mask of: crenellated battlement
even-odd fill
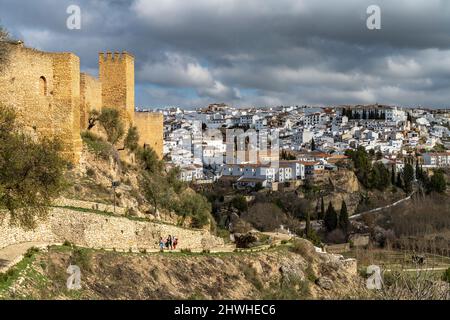
[[[102,97],[103,107],[113,107],[120,111],[127,126],[132,124],[134,120],[134,111],[135,107],[134,94],[135,73],[134,75],[134,57],[125,51],[121,53],[117,51],[115,52],[107,51],[106,55],[103,53],[99,53],[99,79],[102,84]]]
[[[109,51],[105,53],[100,51],[99,55],[99,61],[100,63],[109,62],[117,62],[134,60],[134,56],[126,51],[120,52],[117,51],[113,53]]]
[[[64,154],[68,160],[75,162],[79,161],[82,149],[80,132],[86,129],[90,110],[99,110],[103,108],[114,108],[118,110],[123,121],[127,127],[133,125],[135,121],[135,87],[134,56],[125,51],[121,52],[99,52],[99,79],[80,73],[80,59],[74,53],[44,52],[24,46],[20,43],[8,43],[10,54],[9,62],[0,74],[0,99],[4,105],[11,106],[17,111],[19,121],[24,128],[33,135],[50,137],[57,136],[64,142]],[[138,125],[143,134],[142,144],[150,145],[162,156],[162,137],[163,117],[150,114],[145,116],[138,115]]]

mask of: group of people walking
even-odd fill
[[[164,237],[160,237],[159,246],[161,251],[163,251],[165,249],[172,250],[176,249],[176,247],[178,243],[178,239],[174,236],[169,235],[166,240],[162,238]]]

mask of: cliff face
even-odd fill
[[[309,242],[305,241],[305,251],[299,254],[286,247],[280,247],[257,253],[228,253],[206,254],[177,253],[167,254],[129,254],[99,251],[74,251],[66,247],[50,248],[48,252],[38,254],[30,266],[24,269],[19,281],[15,281],[8,290],[0,292],[0,296],[12,298],[30,297],[34,298],[121,299],[304,299],[347,298],[356,297],[362,289],[362,281],[356,274],[356,265],[327,254],[317,254]],[[81,291],[66,291],[67,267],[71,264],[78,264],[81,270]]]
[[[336,210],[340,210],[343,201],[347,202],[346,203],[349,214],[353,214],[356,212],[358,205],[360,201],[360,186],[356,176],[353,172],[348,171],[339,173],[330,177],[330,183],[333,187],[333,191],[329,194],[324,197],[324,202],[327,206],[330,201]]]
[[[328,206],[330,201],[336,210],[340,210],[343,201],[345,201],[350,215],[355,213],[361,198],[360,192],[362,191],[360,184],[354,172],[349,170],[342,170],[331,172],[326,172],[324,176],[314,182],[320,190],[320,194],[323,195],[325,210]],[[320,205],[320,196],[316,202],[312,200],[310,209],[315,210],[316,206]]]

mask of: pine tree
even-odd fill
[[[343,231],[345,235],[348,235],[348,233],[350,230],[350,223],[347,208],[345,201],[343,201],[342,204],[340,213],[339,218],[339,228]]]
[[[338,219],[337,214],[331,202],[330,202],[327,210],[325,215],[324,222],[328,232],[330,232],[336,229],[338,224]]]

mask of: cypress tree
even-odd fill
[[[313,138],[311,141],[311,149],[313,152],[316,148],[315,142]]]
[[[415,176],[417,180],[420,180],[421,179],[420,172],[419,162],[417,161],[416,160],[415,172]]]
[[[396,184],[396,178],[395,171],[395,167],[396,166],[392,165],[391,174],[391,183],[394,187]]]
[[[318,220],[323,220],[325,215],[324,200],[322,196],[321,198],[320,211],[318,213]]]
[[[340,229],[344,232],[345,235],[348,235],[348,233],[350,230],[350,223],[347,208],[345,201],[343,201],[342,204],[339,217],[339,225]]]
[[[410,193],[412,190],[412,183],[414,179],[414,171],[413,167],[409,164],[406,164],[403,171],[404,189],[406,193]]]
[[[396,186],[400,188],[403,188],[402,177],[400,172],[398,172],[397,175]]]
[[[306,214],[306,220],[305,233],[306,239],[310,234],[311,227],[310,224],[310,214],[308,210]]]
[[[331,200],[325,215],[324,222],[328,232],[330,232],[336,229],[338,224],[338,219],[337,214],[333,206],[332,205]]]

